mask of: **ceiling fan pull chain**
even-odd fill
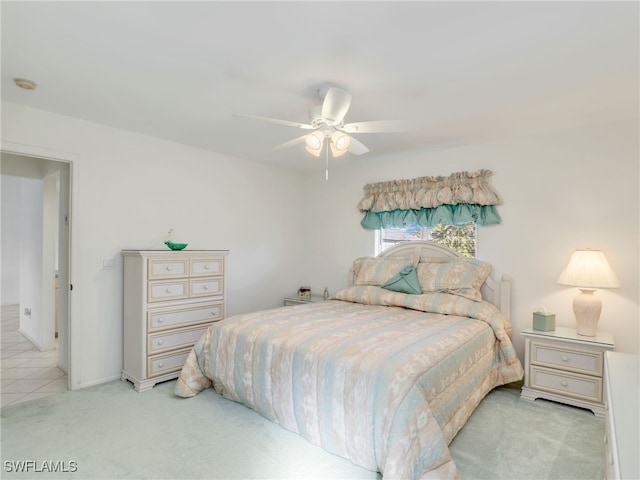
[[[328,181],[328,173],[329,155],[329,140],[330,139],[326,138],[325,158],[325,180]]]

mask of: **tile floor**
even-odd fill
[[[44,352],[40,351],[18,331],[19,325],[19,306],[15,305],[1,306],[0,337],[0,394],[2,407],[66,391],[67,387],[67,375],[57,367],[58,350]]]

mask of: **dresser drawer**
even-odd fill
[[[530,368],[530,386],[533,388],[543,390],[565,396],[569,396],[585,400],[602,403],[602,378],[593,376],[576,374],[549,369],[532,365]]]
[[[148,279],[162,279],[184,277],[188,276],[188,261],[185,257],[184,259],[150,259],[148,262]]]
[[[190,280],[190,297],[197,297],[217,295],[223,295],[224,286],[223,277],[212,277],[210,278],[194,279]]]
[[[148,330],[150,332],[162,330],[170,328],[181,327],[201,323],[217,321],[224,317],[224,309],[222,303],[200,303],[190,307],[148,310],[147,314]]]
[[[188,298],[189,290],[188,280],[163,281],[154,281],[148,283],[148,302],[153,302],[175,300]]]
[[[148,357],[147,364],[147,377],[153,377],[172,372],[181,370],[192,348],[188,348],[180,351],[157,355]]]
[[[531,364],[539,365],[593,375],[602,376],[603,368],[603,351],[598,351],[591,352],[584,350],[575,350],[564,347],[555,346],[551,344],[532,342],[531,346],[532,350]]]
[[[174,330],[167,332],[160,332],[148,335],[147,350],[147,355],[153,355],[168,350],[180,348],[192,347],[199,339],[209,326],[209,323],[198,327],[179,330]]]
[[[222,275],[224,272],[224,261],[222,257],[206,258],[200,258],[194,257],[190,259],[190,273],[192,277],[201,276]]]

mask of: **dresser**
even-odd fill
[[[124,268],[124,342],[122,380],[131,381],[138,392],[149,390],[157,383],[178,377],[181,369],[192,347],[212,322],[221,320],[225,314],[225,264],[226,250],[123,250]]]
[[[640,357],[636,354],[613,352],[605,352],[605,395],[607,407],[605,443],[606,479],[640,479],[640,462],[638,453],[640,452]]]
[[[564,403],[591,410],[596,416],[605,417],[606,405],[604,397],[604,353],[614,349],[613,335],[606,332],[598,332],[595,337],[579,336],[574,328],[558,327],[553,331],[540,331],[529,328],[521,332],[525,340],[525,379],[521,397],[528,400],[540,398]]]

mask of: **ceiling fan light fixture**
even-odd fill
[[[305,136],[305,142],[308,147],[312,149],[321,149],[324,138],[321,132],[316,130]]]
[[[316,157],[319,157],[321,152],[321,149],[311,149],[309,146],[305,145],[305,150],[311,154]]]
[[[323,146],[324,136],[321,132],[316,130],[305,136],[305,150],[317,157],[319,156]]]
[[[351,137],[341,132],[335,131],[331,136],[331,141],[330,145],[332,153],[334,157],[338,157],[342,155],[348,151],[351,141]]]

